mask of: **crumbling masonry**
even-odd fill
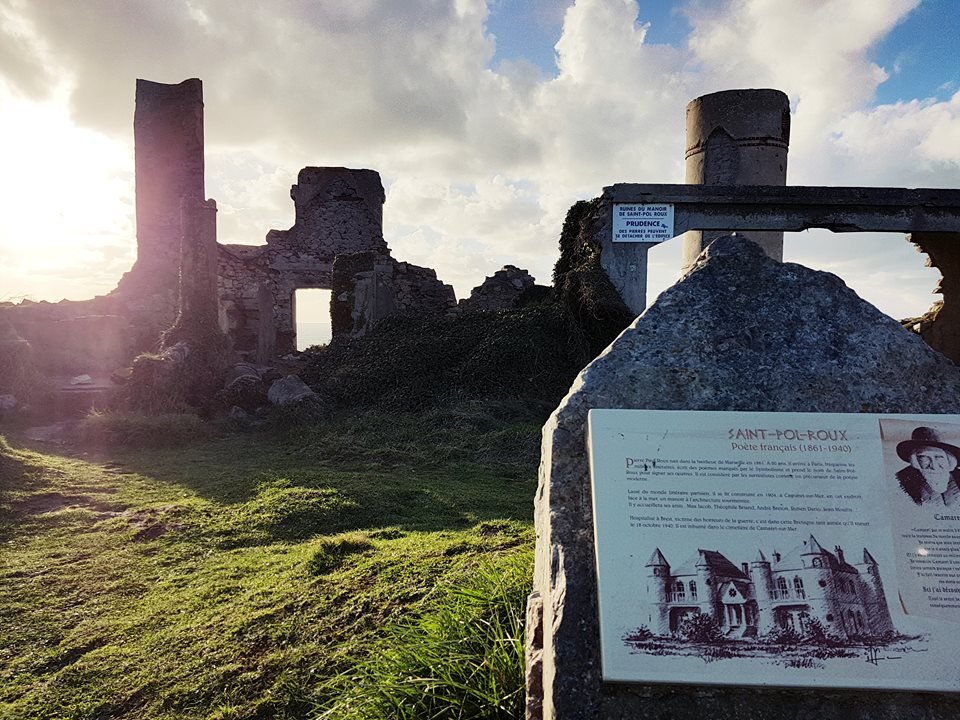
[[[361,335],[383,317],[401,311],[448,314],[460,312],[452,287],[439,281],[434,270],[394,260],[382,234],[382,211],[385,195],[378,172],[337,167],[305,167],[290,190],[296,216],[289,230],[270,230],[263,245],[216,244],[216,263],[192,264],[189,283],[202,287],[216,282],[218,303],[215,311],[233,359],[265,363],[296,349],[295,290],[317,288],[332,290],[331,312],[333,335]],[[0,318],[9,321],[17,333],[30,342],[43,369],[50,374],[105,373],[126,365],[139,352],[156,349],[159,337],[177,318],[181,279],[181,244],[198,245],[215,230],[216,203],[205,198],[202,83],[191,78],[176,85],[137,80],[134,122],[137,238],[137,261],[110,294],[83,301],[5,303]],[[509,308],[516,299],[516,293],[499,293],[500,305],[487,296],[496,276],[480,287],[483,309]],[[209,219],[200,224],[185,222],[181,214],[203,207]],[[511,283],[525,288],[534,282],[525,272],[510,267]],[[463,310],[478,305],[465,300]],[[216,272],[216,277],[198,277],[204,273]]]
[[[296,349],[295,290],[303,288],[320,288],[333,290],[333,334],[361,334],[382,317],[403,310],[444,313],[457,307],[453,289],[438,280],[433,270],[393,260],[382,235],[382,206],[386,197],[378,174],[372,170],[308,167],[301,170],[291,192],[295,207],[295,223],[288,231],[272,230],[266,235],[266,245],[220,245],[219,262],[221,326],[231,340],[234,352],[242,358],[263,362]],[[351,271],[337,273],[339,264]]]
[[[424,312],[445,312],[456,306],[452,288],[439,282],[432,270],[394,261],[382,235],[382,206],[386,196],[376,171],[310,167],[302,169],[291,191],[296,217],[291,229],[268,231],[265,245],[219,245],[217,268],[220,324],[237,359],[265,362],[296,349],[295,293],[298,288],[334,289],[338,303],[352,300],[345,320],[334,324],[335,334],[360,334],[381,317],[400,310],[415,309]],[[180,198],[203,198],[202,94],[200,80],[192,79],[174,86],[138,80],[135,122],[137,177],[138,264],[149,264],[158,278],[175,279],[179,270]],[[354,274],[334,288],[335,264],[357,255],[362,259]],[[364,271],[372,274],[373,281],[362,275]]]

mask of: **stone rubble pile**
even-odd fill
[[[535,279],[525,270],[512,265],[506,265],[501,269],[485,279],[483,283],[472,290],[469,298],[462,299],[457,307],[464,311],[494,311],[508,309],[515,307],[517,299],[529,288],[535,284]]]

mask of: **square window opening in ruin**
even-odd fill
[[[295,318],[297,342],[297,350],[301,351],[312,346],[329,344],[332,336],[331,315],[331,291],[327,289],[297,289],[294,296]]]

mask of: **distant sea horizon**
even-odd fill
[[[330,340],[332,336],[331,324],[328,322],[324,323],[310,322],[302,322],[297,324],[296,328],[297,332],[297,349],[301,351],[313,345],[326,345]]]

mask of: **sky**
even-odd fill
[[[528,0],[106,0],[0,0],[0,300],[81,299],[110,291],[135,258],[132,117],[136,77],[171,83],[198,76],[205,84],[206,195],[217,200],[219,241],[259,245],[270,228],[286,229],[294,222],[289,190],[303,165],[341,166],[379,170],[386,190],[383,231],[395,258],[433,268],[462,298],[505,263],[527,268],[542,284],[549,284],[563,218],[573,201],[595,197],[615,182],[682,183],[685,105],[693,98],[721,89],[777,87],[789,95],[793,117],[787,180],[789,184],[960,188],[960,4],[949,0]],[[835,273],[857,292],[895,318],[919,314],[930,307],[938,275],[900,234],[845,234],[813,231],[786,236],[784,259]],[[650,251],[648,303],[680,275],[680,241],[674,238]]]

